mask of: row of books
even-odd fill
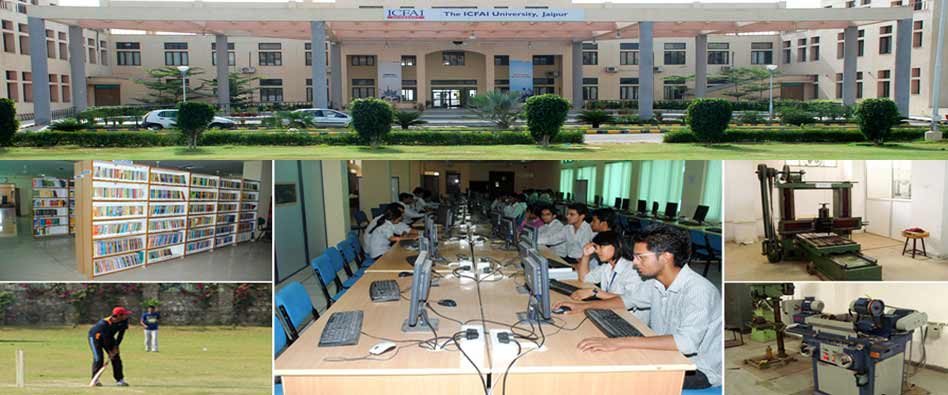
[[[217,216],[218,223],[224,223],[228,224],[237,222],[237,215],[235,214],[222,214]]]
[[[33,198],[69,198],[69,193],[67,189],[37,189],[33,191]]]
[[[68,188],[68,180],[64,179],[46,178],[32,178],[32,188]]]
[[[190,193],[190,200],[217,200],[217,193],[212,191],[198,191],[192,190]]]
[[[144,253],[139,251],[134,253],[117,256],[98,259],[94,260],[94,274],[100,274],[122,269],[142,265],[144,262]]]
[[[234,201],[239,200],[240,196],[239,192],[233,191],[221,191],[220,193],[219,200],[228,201]]]
[[[166,205],[151,205],[150,210],[151,216],[158,216],[173,215],[177,214],[184,215],[186,206],[182,205],[176,205],[168,204]]]
[[[148,231],[151,232],[159,232],[175,230],[182,229],[186,226],[186,222],[184,218],[172,218],[174,219],[152,220],[150,221]]]
[[[214,228],[205,228],[203,229],[193,229],[188,232],[188,240],[192,240],[199,239],[212,236],[216,233]]]
[[[210,248],[213,241],[213,239],[204,240],[193,242],[191,242],[186,245],[186,251],[189,253],[205,249]]]
[[[238,233],[252,232],[254,225],[252,222],[243,222],[238,224]]]
[[[94,248],[95,256],[101,256],[117,254],[124,252],[143,249],[143,238],[139,237],[132,237],[132,238],[105,240],[100,240],[94,241]]]
[[[38,218],[34,218],[33,223],[33,227],[36,228],[50,226],[55,226],[68,225],[68,219],[65,215],[61,217],[54,217]]]
[[[217,237],[215,240],[215,245],[221,246],[222,245],[232,244],[234,241],[234,235],[230,234],[232,235],[228,235],[221,237]]]
[[[94,178],[100,178],[122,180],[140,182],[147,182],[147,170],[143,169],[133,169],[110,167],[94,166],[93,174]]]
[[[116,199],[137,200],[145,199],[145,192],[144,188],[114,187],[93,187],[93,197],[97,199]]]
[[[149,262],[166,259],[172,257],[176,256],[180,256],[180,254],[175,254],[171,248],[163,248],[161,249],[148,251],[148,258]]]
[[[220,188],[240,189],[241,187],[242,182],[238,180],[221,180],[221,183]]]
[[[68,201],[65,199],[33,199],[33,208],[51,208],[64,207],[62,208],[68,207]]]
[[[154,200],[177,200],[181,201],[185,200],[185,194],[183,190],[162,189],[158,189],[152,188],[150,192],[150,198]]]
[[[243,188],[243,190],[256,191],[258,191],[260,186],[259,187],[259,183],[255,182],[245,182]]]
[[[234,224],[231,224],[227,225],[217,226],[215,229],[215,234],[218,235],[233,233],[235,232],[235,226]]]
[[[65,225],[57,225],[55,226],[50,226],[34,228],[33,233],[34,236],[41,236],[64,235],[69,232],[69,228]]]
[[[191,203],[190,205],[189,214],[212,213],[216,211],[216,205],[212,203]]]
[[[144,216],[144,205],[111,205],[107,206],[93,206],[93,215],[95,218],[112,217],[137,217]]]
[[[218,205],[218,212],[226,212],[237,211],[238,209],[238,204],[236,203],[222,203]]]
[[[245,202],[241,204],[241,211],[255,211],[257,208],[257,203],[255,202]]]
[[[218,179],[201,177],[201,176],[192,175],[191,182],[191,186],[196,186],[212,188],[217,188],[218,184]]]
[[[251,221],[255,219],[255,213],[253,212],[241,212],[239,220],[242,221]]]
[[[256,201],[257,199],[257,193],[255,192],[243,192],[241,195],[241,200],[250,201]]]
[[[156,235],[152,235],[148,236],[148,248],[153,248],[171,245],[180,244],[184,242],[183,237],[183,233],[179,232],[175,232],[173,233],[168,233]]]
[[[93,236],[106,235],[116,235],[138,233],[143,232],[144,228],[143,225],[143,221],[133,221],[135,222],[113,223],[93,223]]]
[[[176,184],[187,186],[187,175],[183,174],[174,174],[162,173],[153,171],[151,174],[151,182],[157,183]]]
[[[204,216],[200,217],[193,217],[189,218],[189,228],[193,228],[212,225],[214,224],[214,216]]]
[[[69,215],[64,208],[46,208],[42,209],[34,209],[33,212],[34,217],[57,216],[64,216]]]

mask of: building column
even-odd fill
[[[47,54],[45,20],[37,17],[28,16],[28,25],[31,69],[34,116],[35,125],[48,125],[51,121],[52,113],[51,115],[49,84],[48,59]],[[83,61],[84,57],[80,57],[79,62]]]
[[[230,90],[229,79],[228,46],[228,41],[227,36],[220,34],[215,34],[215,41],[216,74],[217,86],[217,97],[219,109],[226,114],[230,114]]]
[[[326,44],[326,36],[325,23],[322,21],[311,21],[311,39],[312,61],[311,71],[313,98],[313,106],[317,108],[328,108],[328,103],[329,99],[326,95],[327,87],[327,74],[325,46]]]
[[[653,36],[653,22],[648,22],[644,21],[638,23],[639,31],[639,47],[640,51],[639,68],[639,98],[638,102],[639,110],[639,117],[643,120],[651,119],[653,115],[654,75],[654,59]]]
[[[426,54],[424,51],[416,54],[416,101],[423,106],[423,108],[427,109],[427,102],[429,97],[426,64]]]
[[[571,75],[572,77],[571,84],[573,107],[575,109],[582,109],[584,106],[583,94],[582,90],[583,76],[582,43],[581,41],[572,42],[571,61]]]
[[[86,110],[88,106],[87,89],[87,80],[85,71],[83,27],[77,26],[69,26],[68,31],[68,45],[70,68],[70,78],[72,89],[72,102],[77,113]]]
[[[708,63],[707,46],[708,38],[706,34],[701,34],[695,37],[695,90],[695,97],[702,98],[705,96],[707,87],[707,61]]]
[[[902,116],[909,116],[910,93],[912,38],[912,28],[913,20],[909,18],[897,20],[896,35],[894,77],[894,98],[897,105]]]
[[[495,90],[495,82],[496,76],[494,58],[494,54],[490,52],[483,52],[485,59],[485,90],[484,94],[492,92]]]
[[[342,94],[343,90],[342,66],[341,49],[341,42],[330,43],[330,76],[331,80],[330,87],[330,104],[333,109],[341,109],[343,106],[343,98]]]
[[[851,106],[855,106],[856,96],[856,84],[858,44],[858,27],[851,26],[844,29],[844,49],[843,72],[842,95],[844,105]]]

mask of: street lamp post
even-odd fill
[[[189,69],[189,67],[187,66],[178,66],[177,68],[180,72],[181,73],[182,85],[182,102],[186,102],[186,76]]]
[[[773,87],[774,79],[773,81],[774,73],[778,69],[778,65],[772,64],[766,66],[769,73],[770,80],[769,91],[769,121],[773,122],[774,118],[773,97]]]

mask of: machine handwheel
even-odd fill
[[[779,242],[773,241],[767,241],[767,255],[769,263],[776,263],[782,261],[782,249]]]

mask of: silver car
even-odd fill
[[[311,108],[301,109],[293,111],[295,113],[304,112],[311,115],[313,123],[318,126],[331,127],[348,127],[352,120],[351,116],[343,112],[331,109]]]
[[[146,114],[143,118],[142,123],[142,127],[149,129],[156,130],[166,128],[171,128],[176,125],[177,109],[162,109],[152,111]],[[230,129],[236,127],[237,123],[229,118],[214,116],[208,127],[211,128]]]

